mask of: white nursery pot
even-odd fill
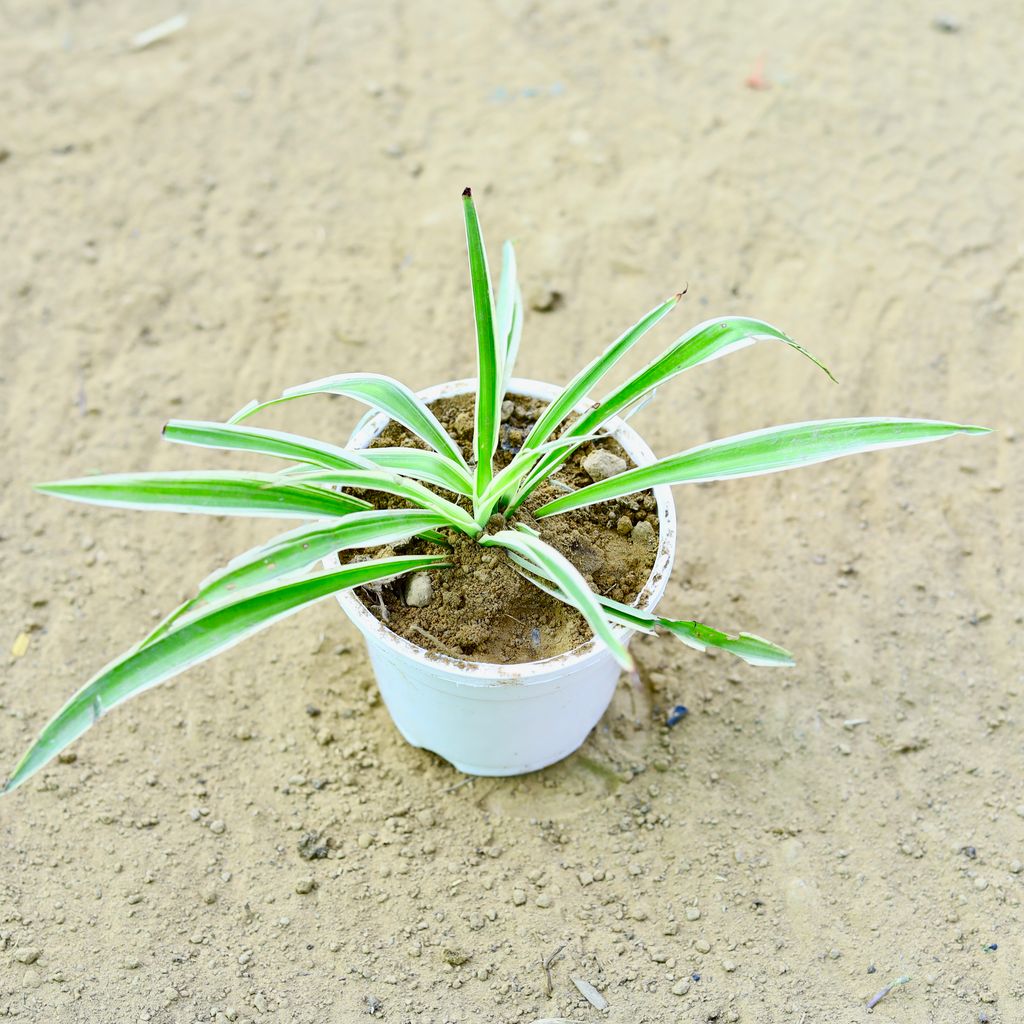
[[[603,642],[594,639],[569,652],[534,662],[507,665],[469,661],[426,650],[395,633],[377,619],[351,590],[336,595],[343,610],[363,634],[382,697],[398,730],[411,745],[434,751],[467,775],[508,776],[535,771],[560,760],[578,749],[611,702],[621,669]],[[660,527],[657,558],[638,605],[651,611],[662,596],[673,564],[676,531],[675,512],[669,487],[654,487]],[[640,436],[621,420],[615,417],[605,427],[638,466],[654,462],[654,455]],[[389,422],[383,413],[361,421],[348,442],[350,448],[366,448]],[[512,394],[550,401],[561,389],[546,383],[513,377],[508,389]],[[474,392],[476,381],[468,378],[419,391],[424,403]],[[323,562],[327,568],[337,568],[340,563],[336,554]],[[633,631],[615,626],[625,642]],[[584,412],[594,404],[584,401],[575,411]]]

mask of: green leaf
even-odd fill
[[[499,350],[504,349],[501,393],[498,400],[502,399],[507,391],[509,380],[512,376],[521,338],[523,323],[523,310],[522,295],[517,282],[517,273],[515,253],[511,242],[506,241],[503,246],[502,267],[495,308],[496,327],[498,346]]]
[[[752,665],[763,667],[791,666],[795,664],[790,652],[756,635],[743,632],[733,635],[695,621],[670,619],[602,596],[597,597],[606,615],[629,628],[653,634],[658,626],[665,629],[696,650],[705,651],[710,647],[726,651]],[[560,600],[573,604],[536,563],[511,553],[512,560],[527,572],[522,574],[541,590]]]
[[[674,620],[658,616],[658,624],[689,646],[699,651],[705,651],[709,648],[716,648],[727,652],[754,666],[763,667],[792,667],[795,663],[792,654],[785,649],[753,634],[743,632],[733,635],[692,620]]]
[[[524,450],[535,449],[545,442],[557,428],[590,391],[629,350],[639,340],[675,308],[682,296],[681,292],[657,306],[626,331],[599,356],[578,373],[556,398],[551,402],[535,423],[523,445]]]
[[[361,450],[362,461],[371,467],[377,467],[391,472],[395,472],[412,479],[436,485],[459,495],[472,497],[472,480],[468,471],[456,463],[433,451],[403,447],[380,447]]]
[[[164,426],[163,435],[167,441],[213,449],[243,451],[286,459],[306,464],[338,469],[370,468],[371,464],[358,452],[353,452],[331,444],[299,435],[230,423],[202,421],[171,420]]]
[[[438,495],[416,482],[392,475],[380,468],[372,471],[315,470],[299,475],[289,475],[288,479],[310,484],[331,485],[384,492],[401,497],[420,507],[432,510],[444,517],[448,524],[473,537],[481,531],[469,513],[454,503]]]
[[[504,530],[497,533],[480,538],[480,545],[503,547],[524,557],[540,566],[557,585],[568,601],[585,619],[597,637],[604,642],[621,666],[631,672],[635,666],[626,646],[622,643],[606,617],[597,598],[575,566],[556,550],[537,536],[534,531]]]
[[[762,340],[780,341],[806,357],[834,380],[831,372],[810,353],[779,329],[763,321],[745,317],[730,317],[710,320],[696,326],[683,335],[663,354],[605,397],[596,408],[582,417],[573,427],[574,433],[591,431],[662,384],[689,369],[744,349]]]
[[[500,422],[500,411],[504,366],[507,353],[505,341],[498,338],[495,329],[490,279],[485,251],[471,190],[467,188],[463,193],[465,222],[476,327],[478,362],[478,383],[475,407],[474,453],[476,461],[475,493],[482,494],[490,481],[492,474],[491,461],[496,447]]]
[[[981,434],[989,432],[987,428],[926,420],[881,418],[858,418],[804,422],[764,429],[715,441],[625,472],[549,502],[533,514],[539,518],[638,492],[656,486],[736,478],[772,473],[826,461],[847,455],[938,440],[958,433]]]
[[[614,416],[651,396],[656,388],[686,370],[743,349],[761,340],[778,340],[804,355],[834,380],[827,368],[783,332],[764,321],[743,317],[712,319],[696,326],[683,335],[662,355],[602,399],[594,409],[580,417],[569,430],[570,434],[593,433]],[[564,452],[547,457],[531,475],[510,507],[510,511],[516,509],[541,481],[551,475],[569,456]]]
[[[50,721],[16,767],[4,789],[5,793],[15,789],[99,720],[101,716],[120,703],[204,661],[301,608],[337,592],[411,571],[443,567],[446,563],[431,556],[408,556],[356,563],[330,573],[273,587],[220,605],[184,623],[146,647],[137,648],[111,663],[89,682]]]
[[[188,471],[151,473],[102,475],[35,485],[37,491],[71,500],[114,507],[146,510],[150,509],[201,514],[311,519],[340,516],[371,507],[368,503],[357,498],[298,483],[279,483],[274,475],[228,471]]]
[[[231,418],[230,423],[238,423],[262,410],[291,400],[316,394],[334,394],[350,397],[385,413],[394,420],[403,425],[433,449],[462,466],[467,466],[460,450],[428,407],[407,387],[391,377],[369,373],[351,373],[332,376],[287,389],[280,398],[257,404],[250,403]]]
[[[447,525],[446,519],[437,513],[412,509],[387,509],[353,513],[336,522],[308,524],[278,536],[232,559],[228,565],[207,577],[200,585],[196,597],[186,602],[160,624],[141,646],[146,646],[169,631],[172,625],[202,607],[239,593],[309,569],[326,556],[342,550],[395,543],[417,535],[444,546],[447,541],[432,528]]]

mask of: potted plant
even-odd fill
[[[781,330],[747,316],[715,318],[686,331],[659,356],[596,402],[589,396],[609,370],[679,303],[679,293],[653,308],[562,388],[512,377],[524,319],[512,247],[506,242],[497,292],[493,288],[470,189],[463,194],[477,343],[477,377],[416,393],[388,376],[348,372],[289,389],[271,402],[251,403],[226,422],[170,421],[163,430],[167,441],[276,457],[291,464],[277,474],[210,471],[96,476],[41,485],[37,490],[68,499],[120,507],[303,520],[303,524],[237,557],[210,577],[145,639],[94,676],[49,722],[11,774],[4,792],[16,788],[115,706],[312,603],[334,594],[365,637],[384,701],[408,741],[435,751],[468,773],[507,775],[538,769],[576,750],[608,705],[621,668],[633,669],[627,643],[634,632],[666,631],[695,649],[719,648],[758,666],[792,665],[789,652],[751,633],[732,634],[654,611],[670,574],[676,537],[670,486],[770,473],[869,450],[919,443],[986,428],[918,419],[866,418],[793,423],[718,440],[658,460],[625,420],[660,386],[684,371],[768,338],[780,341],[826,369]],[[371,408],[345,447],[249,424],[252,416],[272,405],[315,394],[347,395]],[[454,641],[424,626],[420,610],[432,607]],[[513,624],[499,630],[493,615],[500,609]]]

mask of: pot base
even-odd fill
[[[433,748],[427,743],[418,742],[415,736],[409,734],[395,723],[396,730],[410,746],[429,752],[445,760],[457,771],[465,775],[483,777],[509,777],[526,774],[541,770],[557,763],[572,755],[583,745],[593,728],[589,729],[578,742],[574,742],[560,752],[554,755],[545,754],[533,762],[525,762],[521,761],[509,766],[499,766],[492,763],[482,764],[474,764],[448,756]]]

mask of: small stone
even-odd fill
[[[634,527],[630,536],[631,542],[648,546],[653,547],[657,545],[657,535],[653,526],[646,520],[640,520]]]
[[[35,947],[23,947],[15,950],[14,955],[14,959],[22,964],[29,965],[35,963],[40,955],[40,950]]]
[[[1020,860],[1015,859],[1009,863],[1009,871],[1014,874],[1019,874],[1024,870],[1024,866]]]
[[[620,474],[626,470],[627,464],[625,460],[611,452],[601,449],[597,449],[585,457],[582,462],[582,468],[593,481],[597,482]]]
[[[425,607],[430,604],[433,596],[433,588],[429,574],[424,572],[412,573],[406,582],[404,596],[406,605],[412,607]]]
[[[710,943],[705,939],[699,939],[695,941],[694,946],[697,951],[703,954],[709,953],[711,949]]]
[[[424,827],[433,827],[436,822],[435,814],[431,808],[424,808],[417,812],[416,817],[417,821]]]
[[[138,969],[141,965],[140,960],[133,958],[129,958],[121,961],[121,968],[127,970],[133,970]]]
[[[984,891],[988,887],[988,883],[986,879],[979,877],[974,879],[974,886],[976,890],[980,891]]]
[[[42,976],[37,970],[29,969],[24,974],[22,980],[23,988],[30,989],[38,988],[42,982]]]
[[[589,872],[582,871],[578,873],[578,879],[582,887],[590,886],[594,881],[593,875]]]
[[[310,703],[305,706],[305,713],[310,717],[315,718],[320,716],[321,712],[320,708]]]
[[[211,832],[217,835],[223,834],[226,830],[226,824],[221,820],[215,820],[210,824],[209,828]]]
[[[834,948],[829,951],[829,955],[830,959],[834,960],[838,960],[842,955],[842,951],[836,948]]]
[[[738,968],[735,962],[729,959],[725,959],[722,963],[723,968],[726,972],[730,973],[734,972]]]
[[[626,515],[621,515],[617,521],[616,525],[616,529],[619,534],[623,536],[628,536],[631,532],[633,528],[632,520]]]
[[[296,893],[302,895],[307,894],[312,892],[316,886],[315,880],[310,876],[304,876],[296,881],[294,889]]]
[[[1018,816],[1024,819],[1024,804],[1019,804],[1015,809]]]
[[[937,31],[948,34],[954,34],[960,31],[961,27],[959,20],[949,15],[943,15],[935,16],[932,21],[932,25]]]
[[[544,908],[548,908],[552,906],[552,899],[550,895],[546,893],[542,893],[536,898],[535,903],[537,907]]]
[[[507,421],[513,414],[515,407],[514,403],[507,399],[502,402],[500,414],[502,423],[503,422]]]
[[[368,833],[363,832],[357,838],[357,845],[362,849],[367,849],[373,844],[373,837]]]
[[[695,907],[688,907],[685,912],[686,918],[689,921],[698,921],[701,917],[701,911]]]
[[[252,730],[247,726],[241,726],[236,730],[235,735],[236,738],[241,741],[247,741],[252,739]]]
[[[686,980],[682,980],[675,983],[672,988],[672,993],[677,996],[682,996],[687,994],[690,989],[690,982]]]
[[[325,727],[323,727],[317,731],[315,737],[318,744],[325,747],[333,743],[335,738],[331,730]]]
[[[524,905],[526,901],[526,894],[524,890],[518,888],[513,890],[512,895],[512,901],[514,905],[519,906]]]
[[[548,286],[535,288],[531,291],[529,300],[530,308],[537,312],[552,312],[561,304],[563,296],[558,290]]]
[[[77,760],[77,753],[73,751],[62,751],[58,756],[58,761],[62,764],[74,764]]]

